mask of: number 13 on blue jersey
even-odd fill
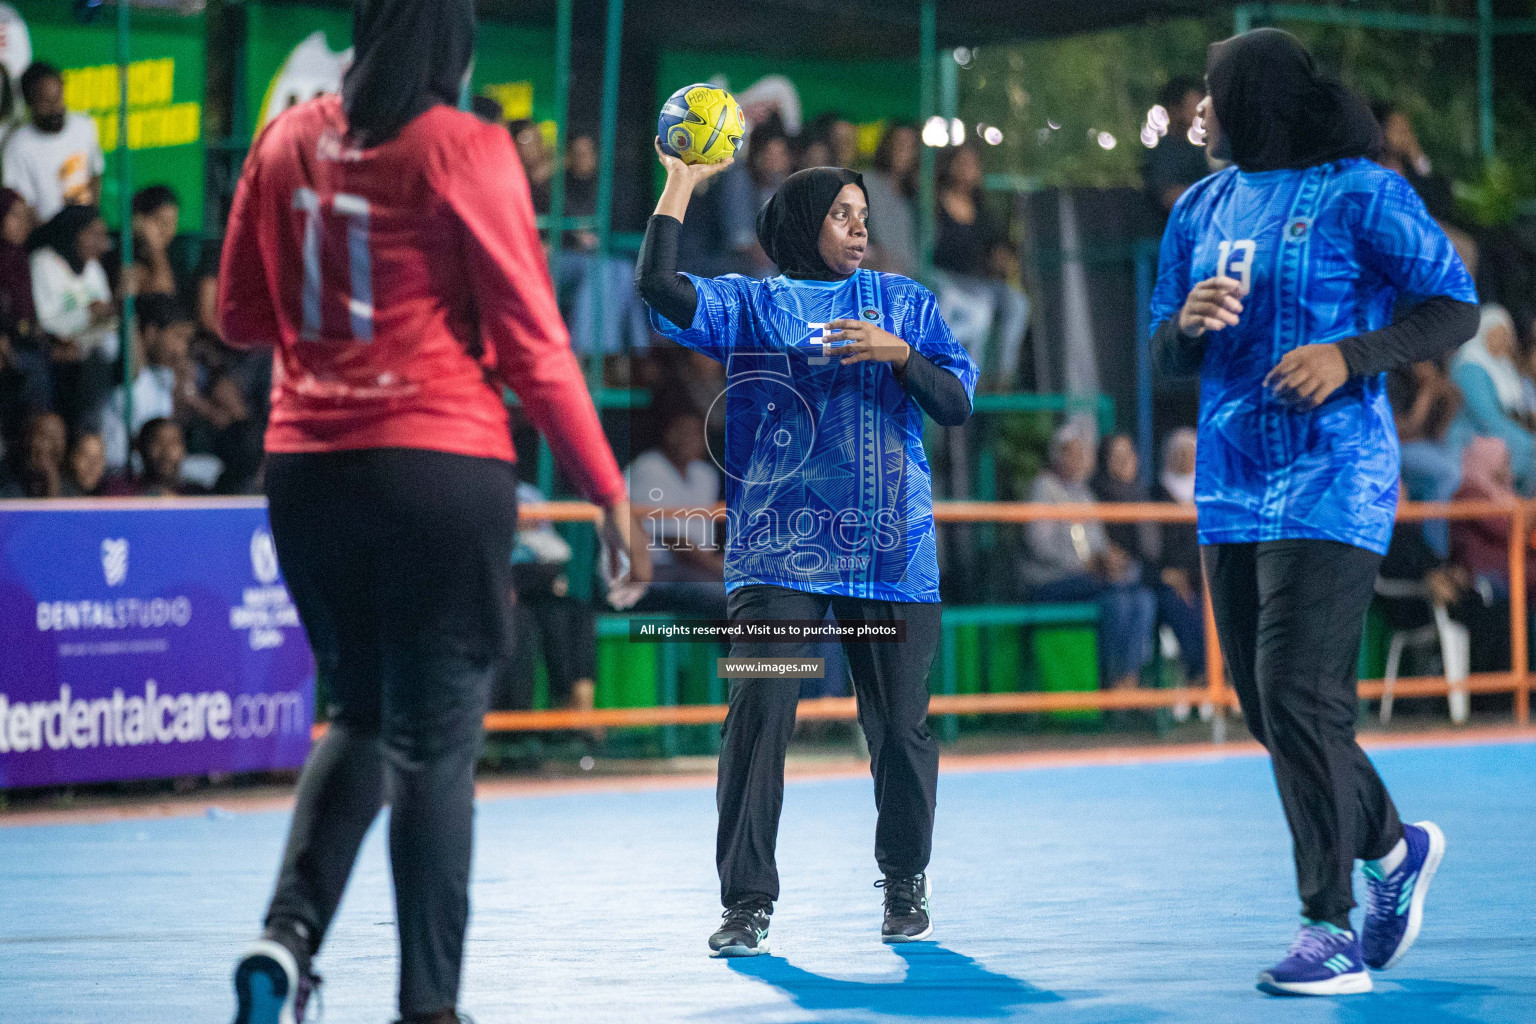
[[[1223,240],[1219,243],[1216,275],[1231,278],[1239,281],[1246,296],[1251,290],[1253,265],[1256,249],[1256,241],[1249,239],[1234,241]]]
[[[304,214],[302,317],[301,337],[307,341],[322,341],[322,234],[328,216],[345,219],[350,290],[343,298],[349,314],[351,335],[349,339],[328,338],[324,340],[348,340],[370,343],[373,339],[373,303],[371,277],[371,261],[368,244],[370,211],[366,200],[355,195],[339,193],[325,201],[313,190],[301,187],[294,191],[293,209]]]

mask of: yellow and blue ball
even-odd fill
[[[745,132],[745,121],[739,104],[729,92],[700,82],[680,89],[664,103],[658,121],[657,133],[664,151],[688,164],[713,164],[734,156]]]

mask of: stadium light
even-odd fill
[[[1099,146],[1106,151],[1113,150],[1117,144],[1117,138],[1108,132],[1100,132],[1097,137],[1096,141]]]
[[[963,123],[957,118],[953,118],[949,123],[949,140],[951,145],[958,146],[963,144],[965,140],[965,129]]]
[[[984,140],[990,145],[995,146],[1001,144],[1004,138],[1003,133],[997,126],[987,126],[983,134]]]
[[[945,119],[940,116],[933,116],[926,121],[922,132],[922,139],[925,145],[932,147],[942,147],[948,145],[949,135],[949,128]]]

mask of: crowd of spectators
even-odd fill
[[[216,288],[216,249],[203,254],[191,238],[179,238],[180,202],[174,190],[160,183],[143,188],[131,198],[132,263],[126,267],[99,207],[103,161],[94,120],[65,108],[62,74],[41,61],[21,75],[20,90],[28,120],[6,133],[0,153],[0,476],[0,497],[246,493],[258,489],[270,358],[234,352],[220,342],[213,305]],[[125,296],[134,297],[135,314],[125,333],[121,319]]]

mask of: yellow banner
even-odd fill
[[[194,143],[200,138],[201,105],[195,101],[141,110],[130,111],[128,121],[128,142],[130,150],[137,150],[178,146]],[[102,149],[109,153],[118,146],[118,115],[114,112],[96,115]]]
[[[84,112],[116,110],[119,106],[120,79],[117,64],[86,67],[63,70],[65,103],[70,110]],[[167,57],[130,63],[128,70],[129,107],[141,107],[171,104],[173,97],[174,59]]]

